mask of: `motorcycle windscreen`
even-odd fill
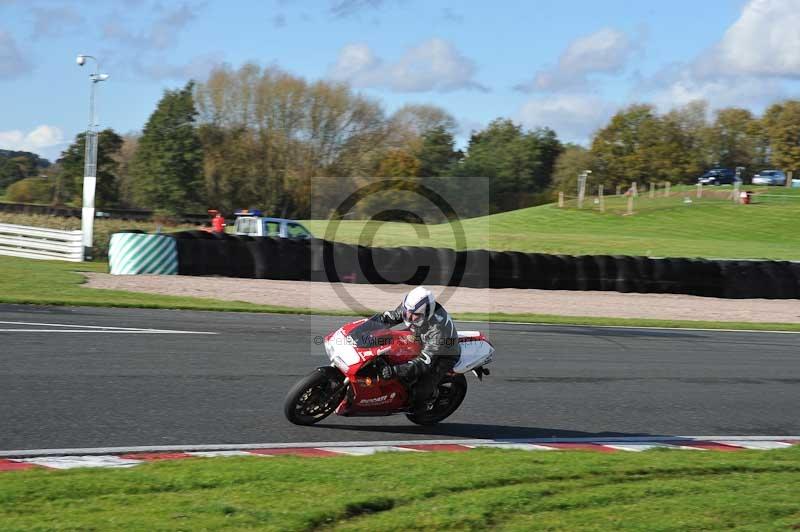
[[[387,330],[387,325],[380,319],[382,315],[376,314],[365,321],[349,332],[348,336],[354,343],[355,347],[362,348],[383,347],[387,345],[387,340],[378,335],[377,338],[374,333]]]

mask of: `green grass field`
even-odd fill
[[[583,210],[577,210],[575,200],[567,202],[565,209],[551,204],[462,221],[468,248],[583,255],[590,254],[725,258],[800,259],[800,190],[771,187],[752,188],[761,194],[753,205],[737,205],[725,198],[731,187],[707,187],[701,200],[696,197],[694,187],[673,187],[671,197],[651,199],[645,192],[636,200],[635,214],[626,217],[627,197],[606,197],[606,212],[602,213],[589,197]],[[454,227],[449,224],[415,227],[409,224],[354,221],[341,221],[335,233],[335,239],[343,242],[368,244],[362,235],[375,234],[373,245],[382,246],[418,245],[440,247],[455,247]],[[325,237],[329,222],[314,220],[305,222],[316,236]],[[421,228],[423,237],[416,235]]]
[[[364,457],[299,458],[295,457],[190,459],[150,464],[122,470],[20,471],[0,474],[0,527],[5,531],[38,530],[368,530],[612,530],[669,531],[729,529],[754,531],[800,529],[800,448],[771,451],[710,452],[673,450],[610,454],[574,451],[542,452],[479,450],[462,453],[387,453]]]
[[[144,308],[277,313],[353,316],[354,312],[339,312],[286,306],[258,305],[251,303],[189,297],[166,296],[133,292],[93,289],[82,287],[85,277],[79,272],[108,272],[107,263],[74,263],[25,259],[0,256],[0,303],[25,304]],[[800,331],[800,324],[772,323],[722,322],[582,317],[531,314],[475,313],[459,313],[454,318],[462,320],[519,322],[549,324],[656,327]]]

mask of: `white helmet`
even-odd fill
[[[414,289],[407,294],[403,302],[403,318],[404,322],[407,327],[419,327],[432,317],[435,311],[435,298],[432,292],[424,287],[421,286]]]

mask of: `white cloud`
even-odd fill
[[[727,30],[719,42],[688,63],[669,65],[634,89],[634,95],[652,100],[662,112],[695,100],[706,100],[712,109],[735,106],[747,108],[757,112],[774,102],[788,96],[786,80],[800,79],[800,36],[795,29],[800,23],[800,0],[752,0],[743,7],[739,17]]]
[[[359,43],[352,43],[344,46],[340,52],[336,62],[330,69],[330,75],[337,79],[355,81],[359,78],[362,85],[369,80],[380,67],[380,61],[373,53],[367,44]]]
[[[726,77],[714,79],[700,79],[692,75],[688,69],[679,73],[675,79],[661,87],[656,89],[649,93],[650,100],[663,112],[696,100],[705,100],[715,109],[734,106],[760,110],[772,103],[787,96],[782,83],[773,79],[764,79],[746,76]]]
[[[751,0],[744,8],[740,17],[726,32],[712,56],[720,61],[711,61],[706,64],[706,68],[716,66],[721,73],[730,71],[736,74],[772,76],[790,78],[800,78],[800,12],[800,0]]]
[[[0,30],[0,80],[17,78],[25,74],[31,70],[30,64],[26,62],[14,38],[10,33]]]
[[[529,128],[542,127],[549,127],[556,131],[562,140],[584,143],[588,141],[592,134],[605,123],[616,110],[616,106],[594,95],[563,94],[557,95],[537,97],[526,102],[519,111],[518,118],[522,124]]]
[[[0,149],[4,149],[22,151],[28,151],[47,156],[52,156],[55,149],[65,144],[63,133],[59,127],[48,125],[41,125],[26,133],[20,130],[0,131]]]
[[[800,79],[800,35],[796,30],[800,22],[800,0],[751,0],[743,8],[739,17],[726,31],[720,41],[688,63],[669,65],[650,78],[642,81],[633,91],[635,98],[653,101],[662,112],[694,100],[707,100],[711,109],[737,106],[759,112],[772,103],[789,96],[787,81]]]
[[[437,38],[432,38],[409,49],[395,62],[386,62],[376,56],[367,44],[349,44],[342,48],[336,62],[328,71],[331,78],[351,82],[355,87],[368,88],[383,88],[399,92],[417,92],[430,91],[447,92],[461,89],[488,90],[473,79],[476,69],[474,63],[459,52],[450,42]]]
[[[612,74],[621,72],[627,65],[637,46],[624,32],[611,28],[604,28],[574,40],[561,55],[554,67],[537,71],[532,81],[517,86],[517,90],[528,91],[540,90],[549,91],[586,86],[589,74]]]

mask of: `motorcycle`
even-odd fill
[[[382,379],[382,368],[388,364],[395,365],[409,361],[420,354],[421,346],[409,330],[389,329],[378,314],[346,324],[324,337],[323,344],[331,365],[320,367],[295,384],[287,394],[284,407],[285,416],[290,422],[300,425],[312,425],[335,413],[342,416],[383,416],[403,413],[410,421],[422,425],[436,424],[454,413],[463,401],[467,391],[466,373],[471,372],[481,380],[490,373],[484,366],[492,361],[495,349],[486,337],[478,331],[459,332],[460,357],[453,369],[442,378],[431,400],[422,408],[412,409],[412,392],[399,378]]]

